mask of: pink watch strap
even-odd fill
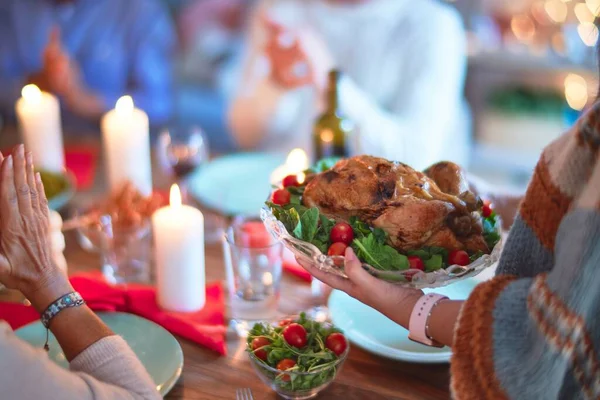
[[[428,346],[439,347],[443,347],[443,346],[434,341],[427,336],[427,322],[432,310],[441,300],[448,299],[448,297],[441,295],[432,293],[422,296],[416,303],[412,311],[409,323],[409,339]]]

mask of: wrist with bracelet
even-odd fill
[[[60,297],[51,303],[41,314],[41,321],[46,330],[46,341],[44,347],[45,351],[49,351],[49,346],[48,342],[49,336],[49,327],[52,320],[61,312],[66,309],[81,306],[85,304],[85,302],[81,295],[77,292],[70,292]]]
[[[448,297],[438,294],[431,293],[423,296],[418,300],[413,309],[410,317],[409,326],[409,339],[416,342],[432,347],[443,347],[443,345],[432,339],[428,334],[429,319],[435,307],[441,302],[448,299]]]

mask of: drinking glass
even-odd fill
[[[278,315],[278,308],[283,258],[283,244],[270,236],[260,220],[248,218],[236,218],[231,226],[227,229],[223,239],[223,244],[232,326],[240,336],[244,337],[255,322],[274,321]]]
[[[209,161],[209,149],[208,142],[202,129],[196,126],[188,127],[177,126],[165,130],[160,134],[158,145],[158,155],[162,166],[180,187],[183,202],[199,208],[203,211],[205,219],[205,239],[208,244],[218,243],[223,234],[225,223],[223,216],[209,210],[202,209],[198,203],[188,196],[188,187],[187,182],[191,175],[204,164]]]
[[[100,239],[100,248],[102,263],[102,271],[107,281],[114,284],[123,283],[149,283],[151,279],[151,262],[152,246],[150,222],[145,220],[141,225],[130,227],[121,227],[113,226],[111,217],[107,215],[101,217],[97,232]]]
[[[160,151],[163,167],[174,176],[176,181],[180,187],[185,187],[185,179],[205,162],[208,161],[209,155],[208,143],[202,130],[199,127],[194,126],[190,127],[174,127],[167,129],[161,133],[159,140]]]

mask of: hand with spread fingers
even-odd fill
[[[316,278],[334,288],[342,291],[386,315],[390,319],[403,326],[407,327],[411,312],[418,299],[423,295],[423,291],[398,286],[371,276],[362,266],[351,247],[347,247],[345,255],[345,272],[349,279],[322,271],[310,263],[300,259],[296,259],[302,266]]]
[[[44,298],[62,294],[69,286],[67,277],[52,261],[48,232],[49,226],[49,212],[42,182],[39,174],[35,174],[31,153],[25,152],[24,145],[15,148],[11,155],[6,156],[0,155],[0,282],[9,288],[20,290],[27,297],[32,300],[44,293]]]

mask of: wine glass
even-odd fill
[[[161,151],[163,167],[168,170],[182,189],[185,189],[185,179],[208,160],[209,154],[208,146],[206,138],[202,130],[199,127],[193,126],[188,128],[180,127],[175,127],[164,130],[159,139]]]
[[[183,201],[200,209],[204,212],[205,239],[206,243],[216,243],[221,239],[225,225],[224,217],[210,210],[206,210],[192,198],[188,196],[187,182],[192,174],[204,164],[209,161],[209,148],[207,139],[202,130],[196,126],[186,127],[177,126],[164,130],[159,137],[158,152],[163,169],[172,176],[180,188]]]

